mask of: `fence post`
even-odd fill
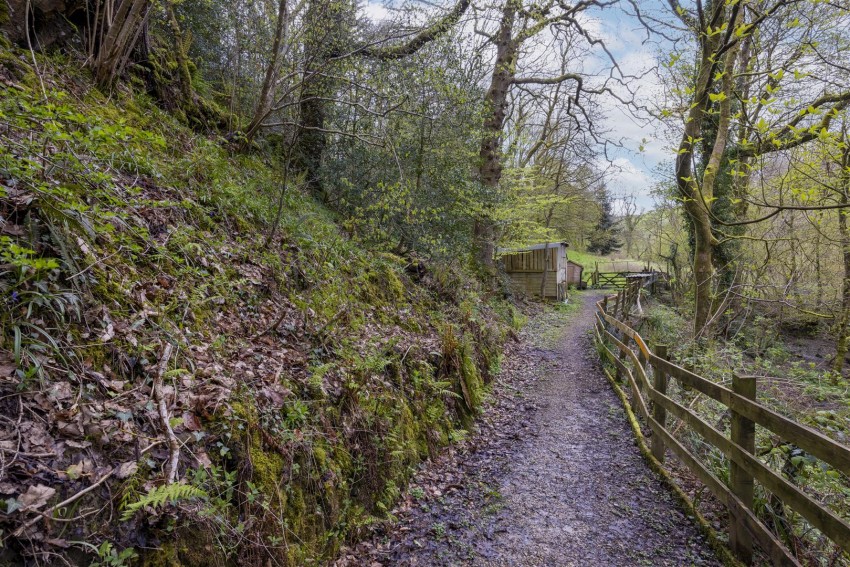
[[[730,515],[730,543],[733,551],[744,564],[748,565],[752,563],[753,546],[752,539],[743,522]],[[753,477],[734,461],[730,459],[730,489],[743,503],[748,509],[752,509],[754,492]],[[751,454],[755,452],[755,423],[732,409],[731,416],[731,441],[735,443]],[[732,382],[732,390],[736,393],[749,399],[756,400],[756,377],[750,376],[743,376],[733,373]]]
[[[620,290],[618,293],[618,298],[619,314],[618,318],[622,321],[624,319],[625,309],[626,297],[625,290]]]
[[[607,295],[603,297],[602,302],[603,311],[606,313],[608,313],[608,297]]]
[[[665,460],[665,446],[661,435],[654,434],[651,441],[651,453],[659,462],[663,464]],[[660,393],[666,395],[667,386],[668,382],[667,377],[663,370],[656,367],[653,370],[653,387]],[[666,409],[657,402],[653,404],[653,419],[660,424],[662,428],[666,428]],[[668,359],[667,345],[657,344],[654,349],[656,356],[667,361]]]
[[[616,296],[615,301],[614,309],[612,314],[616,319],[618,316],[619,309],[620,303],[620,292],[618,291]]]
[[[635,300],[636,311],[639,316],[643,314],[643,310],[640,301],[640,292],[642,288],[640,284],[635,286],[635,292],[634,296]]]

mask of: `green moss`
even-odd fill
[[[460,364],[460,376],[464,399],[468,408],[471,413],[477,413],[481,405],[483,397],[483,384],[479,370],[474,359],[474,348],[467,336],[461,344],[458,352]]]
[[[166,542],[157,549],[153,551],[149,552],[144,555],[141,563],[142,567],[184,567],[178,559],[177,545],[173,542]]]
[[[388,297],[394,300],[399,300],[403,299],[405,291],[405,287],[393,268],[389,266],[385,266],[384,277],[386,278],[387,292]]]
[[[195,525],[187,525],[178,529],[176,533],[177,537],[161,544],[159,548],[145,552],[141,558],[141,567],[206,567],[227,565],[229,562],[215,540],[210,530],[200,529]]]
[[[252,481],[259,487],[263,489],[267,496],[278,492],[284,471],[284,463],[282,458],[279,454],[262,450],[258,433],[254,433],[252,443],[249,449],[252,469]]]
[[[326,450],[322,447],[318,446],[313,446],[312,453],[316,463],[318,469],[323,470],[327,468],[328,464],[328,458]]]

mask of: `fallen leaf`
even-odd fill
[[[67,470],[65,471],[68,476],[71,480],[75,480],[79,478],[83,473],[83,463],[78,463],[69,466]]]
[[[6,222],[0,228],[0,233],[5,234],[11,236],[24,236],[25,232],[24,228],[22,226],[13,224]]]
[[[65,381],[60,381],[53,385],[48,392],[48,398],[53,401],[61,401],[69,399],[73,396],[73,392],[69,383]]]
[[[206,452],[202,449],[196,453],[195,457],[199,464],[206,469],[210,469],[212,466],[212,462],[210,458]]]
[[[17,498],[21,505],[23,510],[35,510],[44,506],[56,492],[56,490],[45,485],[40,484],[30,486],[26,492]]]
[[[187,430],[192,431],[200,431],[202,427],[201,426],[200,422],[195,414],[190,412],[184,412],[182,418],[183,416],[183,424]]]
[[[127,478],[132,475],[137,471],[138,467],[138,463],[134,461],[131,461],[120,464],[115,470],[115,476],[119,479],[123,479]]]
[[[114,326],[111,322],[107,324],[107,328],[105,332],[99,339],[103,342],[107,342],[114,338],[115,334]]]

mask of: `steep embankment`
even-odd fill
[[[415,465],[450,441],[478,409],[482,386],[497,363],[513,314],[509,307],[485,303],[475,282],[456,267],[417,262],[363,247],[340,231],[331,213],[292,188],[282,189],[272,159],[274,152],[231,153],[222,138],[200,136],[127,86],[108,98],[89,87],[86,77],[67,73],[67,62],[41,59],[39,77],[18,52],[0,51],[0,293],[5,306],[0,315],[0,503],[3,508],[0,564],[296,565],[332,556],[339,545],[394,502]]]

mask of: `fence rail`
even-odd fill
[[[850,524],[825,505],[763,463],[755,455],[755,426],[760,426],[825,462],[841,473],[850,476],[850,449],[815,430],[779,414],[756,401],[757,378],[733,375],[731,390],[668,361],[666,345],[657,345],[651,350],[639,334],[624,321],[639,302],[641,282],[637,281],[613,296],[603,298],[597,305],[595,333],[600,353],[614,365],[617,380],[624,381],[630,390],[631,404],[652,432],[651,453],[663,465],[667,448],[683,462],[729,510],[730,546],[738,558],[746,564],[751,563],[754,541],[775,565],[800,565],[795,556],[753,512],[754,481],[759,483],[841,548],[846,553],[850,553]],[[670,378],[679,381],[682,386],[699,392],[727,407],[732,415],[730,437],[705,421],[697,412],[667,396],[667,389]],[[722,481],[670,432],[667,425],[668,414],[699,435],[729,459],[729,483]]]
[[[653,274],[657,276],[662,275],[666,278],[666,274],[655,269],[648,264],[643,264],[636,262],[611,262],[613,263],[603,264],[596,263],[593,270],[588,272],[587,280],[590,285],[595,288],[604,287],[614,287],[620,289],[627,288],[633,278],[645,277],[649,274]]]

